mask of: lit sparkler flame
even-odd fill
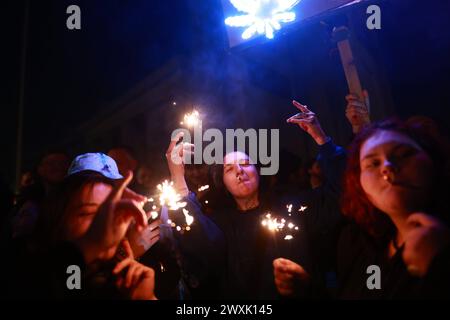
[[[151,211],[151,217],[152,219],[156,219],[158,216],[159,215],[158,212],[154,211]]]
[[[195,127],[200,121],[200,115],[198,111],[196,110],[193,111],[193,112],[185,114],[184,117],[184,121],[180,122],[181,125],[185,125],[188,127]]]
[[[281,219],[274,217],[269,213],[267,213],[261,223],[264,227],[270,231],[275,232],[279,232],[284,231],[286,227],[290,230],[296,230],[296,231],[300,228],[293,223],[284,219]],[[290,240],[294,237],[290,234],[286,234],[284,238],[284,240]]]
[[[183,213],[185,217],[185,219],[187,226],[189,226],[193,223],[194,219],[195,218],[191,215],[189,215],[189,211],[185,209],[183,209]]]
[[[198,190],[198,192],[201,192],[206,190],[209,189],[209,185],[203,185],[205,186],[201,186]]]
[[[159,206],[155,205],[152,206],[152,210],[150,213],[152,219],[156,219],[160,214],[156,211],[164,207],[165,207],[169,210],[175,211],[181,209],[183,209],[183,213],[185,217],[186,225],[184,226],[177,226],[177,224],[170,219],[166,219],[166,224],[170,226],[180,232],[186,231],[190,231],[190,225],[194,222],[194,217],[191,215],[189,215],[189,211],[183,208],[188,204],[181,201],[182,197],[175,189],[172,182],[165,180],[165,181],[157,185],[157,189],[159,193],[154,195],[154,197],[159,198]],[[151,198],[147,201],[152,202],[155,200]]]
[[[265,215],[266,218],[262,221],[262,225],[266,227],[268,230],[273,231],[278,231],[283,229],[285,225],[285,223],[281,221],[278,220],[278,218],[272,218],[271,214],[270,213]]]
[[[158,184],[157,188],[160,192],[159,197],[161,207],[162,206],[166,206],[171,210],[177,210],[186,206],[187,202],[180,202],[180,201],[182,197],[178,194],[173,186],[173,182],[169,183],[166,179],[162,184]]]

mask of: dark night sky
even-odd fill
[[[54,143],[67,132],[85,120],[97,109],[121,95],[156,68],[175,55],[189,55],[202,50],[208,50],[224,54],[226,45],[219,0],[70,0],[55,0],[35,1],[31,0],[27,68],[24,126],[24,155],[25,167],[29,167],[41,151]],[[435,117],[449,129],[450,123],[447,110],[450,106],[450,40],[450,25],[448,1],[444,0],[421,1],[397,0],[389,12],[383,12],[383,28],[378,37],[382,47],[377,48],[388,70],[395,102],[398,106],[398,113],[404,115],[422,112]],[[2,104],[3,119],[1,128],[2,144],[1,174],[10,184],[14,177],[17,110],[19,87],[21,40],[23,17],[23,0],[17,1],[10,0],[2,20],[5,46],[2,71]],[[66,7],[71,4],[80,5],[82,12],[82,31],[69,31],[66,27]],[[369,38],[367,45],[373,44]]]
[[[48,0],[44,1],[31,1],[30,11],[27,62],[27,76],[24,122],[24,163],[27,168],[44,149],[55,142],[66,132],[89,118],[93,111],[122,94],[150,72],[175,55],[188,53],[191,43],[191,17],[185,13],[189,10],[189,2],[180,0],[163,1],[133,0],[81,1]],[[24,1],[10,1],[7,19],[9,44],[5,66],[7,70],[5,109],[8,113],[3,129],[9,159],[1,159],[6,163],[1,172],[9,180],[13,178],[15,149],[16,125],[20,68],[20,55]],[[66,8],[72,4],[77,4],[81,7],[82,27],[80,31],[71,31],[66,28]]]

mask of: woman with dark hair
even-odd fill
[[[348,225],[342,230],[338,247],[338,267],[339,297],[347,299],[404,298],[448,298],[450,294],[450,282],[448,270],[450,266],[450,241],[448,193],[449,171],[449,144],[438,135],[434,127],[416,120],[409,121],[390,120],[374,124],[363,130],[357,135],[349,149],[342,201],[343,212],[350,220]],[[294,280],[290,278],[283,282],[284,286],[292,286]],[[290,268],[297,268],[301,266],[290,265]]]
[[[241,299],[274,298],[278,295],[271,276],[272,270],[272,262],[276,255],[274,240],[261,226],[262,219],[267,210],[262,204],[259,192],[259,185],[260,179],[256,166],[250,163],[249,156],[242,152],[230,152],[224,158],[224,165],[216,168],[214,176],[216,192],[221,195],[222,199],[218,199],[213,214],[209,216],[204,215],[194,193],[189,193],[184,176],[184,167],[182,163],[177,164],[172,156],[178,154],[183,158],[183,144],[176,145],[180,135],[173,139],[167,152],[167,157],[172,179],[178,192],[183,195],[189,204],[187,209],[194,217],[194,221],[189,232],[182,234],[174,233],[178,246],[183,257],[185,274],[193,298],[232,298]]]
[[[273,278],[273,261],[281,256],[301,263],[316,279],[316,273],[312,271],[309,251],[313,241],[318,238],[326,239],[332,238],[333,229],[339,219],[338,208],[327,205],[323,200],[328,190],[317,196],[306,215],[298,213],[297,208],[289,218],[285,205],[299,202],[298,195],[274,194],[274,190],[264,188],[257,167],[247,154],[237,151],[227,153],[223,160],[223,165],[216,165],[212,171],[216,196],[213,214],[207,217],[199,209],[194,194],[189,192],[185,179],[184,165],[181,160],[185,154],[191,152],[191,145],[185,144],[176,145],[182,134],[173,137],[166,154],[168,164],[175,187],[191,206],[189,210],[195,217],[196,225],[191,226],[191,231],[176,235],[180,249],[185,259],[187,274],[196,279],[195,285],[206,287],[203,297],[221,297],[241,299],[273,299],[279,297]],[[331,168],[340,164],[339,157],[341,152],[323,132],[314,114],[301,104],[294,102],[299,109],[309,112],[302,123],[303,127],[317,142],[321,151],[321,157],[328,172],[336,172]],[[261,226],[261,222],[268,212],[272,212],[288,220],[292,220],[299,225],[301,229],[290,242],[279,239]],[[319,282],[323,285],[324,271],[329,265],[328,257],[330,250],[319,243],[318,247],[325,250],[321,252],[321,259],[327,267],[313,268],[321,273]],[[329,183],[335,183],[338,175],[330,176]],[[301,296],[312,296],[309,291]],[[211,295],[215,291],[220,291],[216,296]],[[300,202],[292,207],[300,208]]]
[[[20,298],[27,297],[54,298],[115,298],[154,299],[154,274],[153,270],[140,264],[135,260],[130,246],[124,237],[131,223],[135,222],[135,227],[140,230],[147,226],[147,218],[141,204],[146,198],[132,192],[126,188],[132,177],[131,172],[124,178],[119,174],[114,160],[104,154],[92,153],[78,156],[73,162],[65,179],[49,200],[45,212],[41,215],[35,236],[31,242],[16,242],[8,256],[10,263],[6,268],[8,293],[10,297]],[[76,289],[70,288],[68,269],[71,266],[79,269],[79,284]],[[113,261],[117,249],[121,243],[127,254],[121,262]]]

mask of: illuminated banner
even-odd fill
[[[360,2],[360,0],[259,0],[222,0],[223,8],[230,47],[238,45],[254,38],[262,36],[271,39],[281,30],[285,27],[322,14],[328,11],[351,4]]]

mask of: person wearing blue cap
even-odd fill
[[[124,240],[127,231],[133,222],[138,231],[142,231],[148,225],[147,216],[142,207],[146,198],[128,190],[127,186],[133,177],[130,171],[124,178],[118,171],[117,166],[113,159],[103,153],[87,153],[77,156],[73,161],[61,186],[50,198],[44,214],[38,222],[32,247],[28,244],[20,250],[13,246],[9,256],[11,263],[6,271],[9,275],[6,286],[11,297],[72,298],[111,298],[156,299],[154,292],[154,270],[136,261],[128,241]],[[79,289],[69,286],[68,271],[71,266],[79,267],[81,275]],[[127,257],[118,263],[114,258],[120,244],[123,248]],[[30,276],[24,277],[24,272]]]
[[[67,176],[70,176],[79,172],[91,171],[96,172],[107,178],[114,180],[123,179],[123,176],[119,173],[118,168],[116,162],[112,158],[105,154],[101,153],[85,153],[77,156],[71,164],[68,170]]]

